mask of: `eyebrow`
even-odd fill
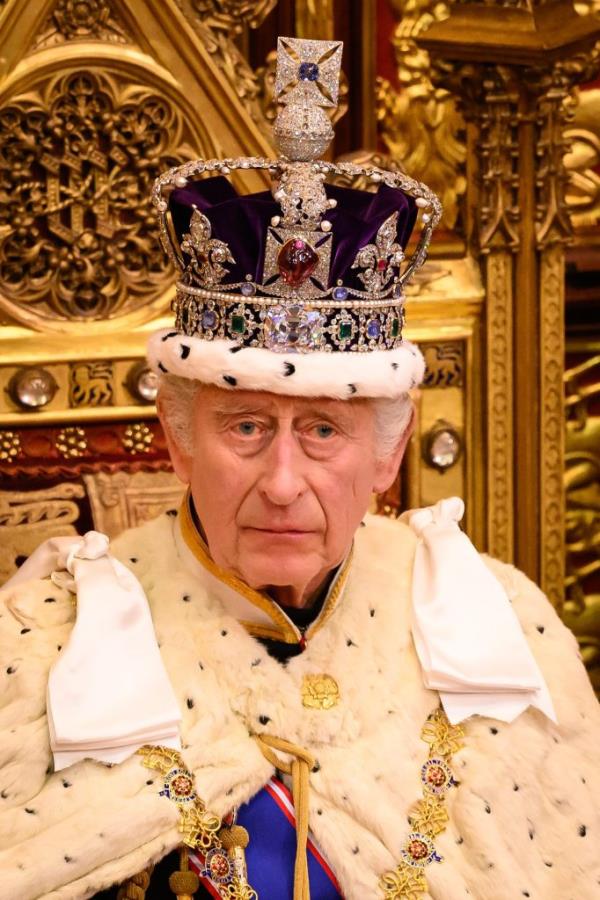
[[[214,405],[212,412],[216,419],[222,421],[241,415],[262,415],[271,420],[276,420],[278,416],[274,408],[269,404],[246,402],[229,403]],[[319,404],[318,400],[292,417],[294,421],[304,418],[313,417],[322,419],[332,423],[338,423],[342,426],[349,427],[352,423],[352,418],[349,414],[349,410],[338,408],[330,409]]]

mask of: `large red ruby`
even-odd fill
[[[319,256],[311,245],[300,239],[291,239],[286,242],[278,253],[277,262],[281,277],[286,284],[292,286],[297,286],[303,283],[315,270],[319,262]]]

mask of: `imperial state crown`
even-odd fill
[[[319,159],[334,135],[326,110],[337,105],[342,43],[279,38],[275,96],[281,107],[273,130],[282,155],[275,159],[257,157],[190,161],[166,172],[156,180],[153,198],[158,212],[163,246],[180,274],[174,305],[176,328],[152,336],[148,358],[158,372],[193,378],[225,387],[346,398],[357,396],[399,396],[421,381],[425,364],[417,348],[403,338],[405,284],[425,260],[432,232],[442,215],[439,199],[424,185],[401,173],[346,162],[334,163]],[[240,196],[227,176],[245,170],[268,170],[273,190]],[[342,175],[346,180],[361,176],[377,188],[374,192],[341,187],[329,181]],[[423,232],[410,259],[404,253],[419,213]]]

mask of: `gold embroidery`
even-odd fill
[[[415,803],[409,814],[409,820],[412,830],[406,839],[402,848],[402,860],[394,870],[384,873],[378,884],[386,900],[419,900],[419,896],[428,890],[424,869],[429,863],[443,861],[434,848],[433,838],[444,831],[449,818],[446,806],[446,791],[455,784],[450,767],[451,756],[463,746],[462,738],[464,734],[462,726],[452,726],[442,708],[438,708],[428,718],[423,728],[421,737],[429,746],[429,755],[421,770],[421,778],[423,786],[423,797]]]
[[[304,707],[325,710],[331,709],[339,703],[340,697],[340,693],[338,685],[332,676],[325,674],[305,674],[303,678],[302,687],[302,702]]]

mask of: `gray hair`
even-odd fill
[[[202,385],[199,381],[172,375],[161,375],[159,383],[159,395],[162,403],[163,413],[174,440],[184,452],[191,455],[193,451],[193,431],[192,427],[194,403],[198,392]],[[374,411],[377,455],[381,460],[393,453],[409,425],[413,412],[413,401],[407,393],[397,398],[372,398],[368,401],[372,404]]]

